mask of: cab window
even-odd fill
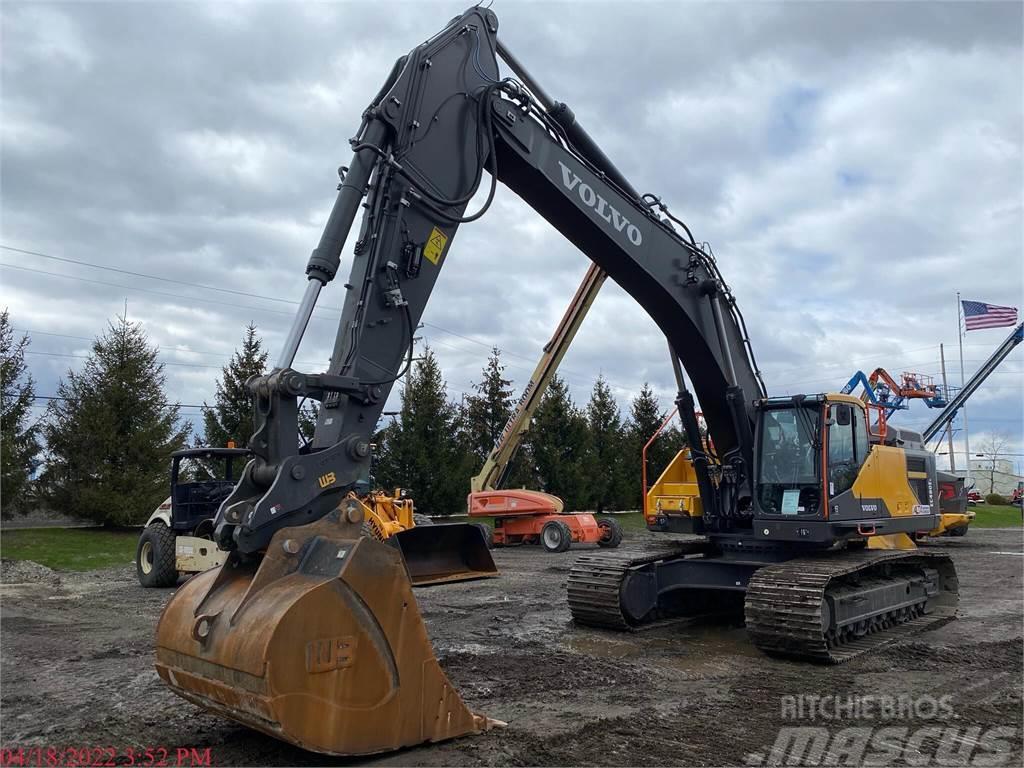
[[[856,479],[859,463],[858,458],[855,453],[853,412],[851,406],[844,404],[835,404],[830,407],[828,438],[829,496],[835,496],[848,490]]]
[[[870,448],[867,428],[866,413],[864,417],[860,419],[854,418],[853,422],[856,457],[858,464],[863,464],[867,457]]]

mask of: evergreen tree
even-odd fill
[[[458,439],[462,427],[457,406],[448,400],[446,386],[434,353],[428,347],[407,377],[402,393],[399,417],[377,434],[375,441],[377,448],[374,466],[376,485],[383,488],[402,487],[410,490],[418,511],[430,515],[449,515],[464,510],[471,469],[470,462]]]
[[[31,477],[38,465],[41,448],[39,441],[39,425],[30,422],[30,408],[34,399],[34,382],[24,362],[25,349],[30,343],[26,335],[16,341],[9,320],[8,310],[4,309],[0,316],[0,492],[2,496],[0,511],[5,518],[14,514],[27,512],[32,488]]]
[[[468,446],[478,466],[484,461],[498,440],[513,410],[513,392],[510,380],[503,376],[505,366],[501,364],[499,349],[494,347],[482,372],[482,380],[472,386],[477,394],[466,396],[464,405],[463,415]]]
[[[40,485],[54,509],[106,524],[121,525],[142,523],[167,494],[169,453],[184,447],[189,429],[179,421],[178,405],[169,403],[164,392],[165,375],[162,364],[157,361],[158,348],[150,346],[141,325],[122,319],[110,324],[105,335],[95,340],[89,357],[79,373],[69,371],[67,381],[60,381],[57,400],[51,401],[43,430],[48,450],[48,460]]]
[[[633,399],[626,427],[626,448],[629,483],[628,500],[631,507],[642,508],[641,489],[642,450],[644,446],[662,423],[667,415],[667,411],[663,410],[656,395],[645,382],[642,389]],[[683,435],[674,423],[664,430],[647,451],[647,480],[649,486],[657,479],[685,443]]]
[[[621,508],[626,502],[624,488],[627,470],[627,458],[624,454],[626,443],[618,407],[610,388],[603,376],[599,376],[595,383],[585,412],[588,429],[587,454],[586,468],[589,481],[589,503],[599,513],[608,509]]]
[[[532,459],[540,490],[560,496],[569,510],[585,509],[589,500],[587,469],[588,424],[586,418],[573,403],[566,384],[556,375],[552,379],[537,411],[528,434]]]
[[[203,444],[212,447],[223,447],[233,440],[238,447],[245,447],[254,430],[252,396],[245,384],[249,377],[265,373],[268,354],[262,347],[262,341],[254,324],[247,325],[241,348],[236,351],[226,366],[222,368],[221,378],[216,382],[215,404],[211,407],[204,402],[203,416],[204,428]]]
[[[316,428],[319,412],[319,407],[316,401],[311,400],[307,400],[301,407],[298,413],[298,428],[300,441],[300,445],[307,443],[312,440]]]

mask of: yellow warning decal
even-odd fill
[[[423,256],[433,264],[437,265],[442,255],[447,242],[448,238],[443,232],[434,226],[423,251]]]

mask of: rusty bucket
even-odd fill
[[[470,712],[436,660],[399,550],[359,534],[359,512],[341,507],[314,524],[278,530],[262,558],[247,560],[233,552],[224,565],[190,579],[168,602],[157,628],[156,668],[161,678],[178,694],[197,705],[308,750],[335,755],[364,755],[480,732],[500,723]]]

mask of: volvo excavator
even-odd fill
[[[768,652],[821,662],[839,662],[894,636],[952,616],[958,595],[955,571],[948,556],[916,550],[908,534],[938,523],[933,460],[908,445],[869,445],[869,423],[859,399],[829,394],[769,398],[759,375],[741,314],[717,264],[656,196],[639,194],[588,135],[567,105],[553,101],[499,37],[496,13],[475,5],[399,59],[365,111],[320,242],[308,260],[306,290],[274,369],[248,382],[257,402],[258,426],[250,444],[255,454],[215,518],[215,539],[229,554],[224,565],[190,579],[169,601],[157,627],[156,670],[174,691],[202,707],[307,749],[341,756],[373,753],[487,730],[497,722],[469,709],[439,667],[398,550],[360,534],[363,512],[352,492],[369,471],[371,436],[394,382],[410,370],[414,331],[442,268],[472,269],[471,256],[451,251],[459,226],[482,217],[501,181],[634,297],[665,334],[691,385],[679,375],[679,408],[690,444],[697,497],[690,514],[665,523],[673,529],[703,534],[702,538],[643,554],[614,551],[579,558],[569,580],[569,605],[577,623],[626,629],[694,608],[694,604],[725,595],[743,604],[752,641]],[[361,209],[341,319],[328,370],[302,373],[291,367],[320,291],[339,271],[342,250]],[[297,411],[302,397],[320,401],[318,423],[311,444],[297,451]],[[702,450],[694,409],[699,400],[714,453]],[[489,176],[482,208],[467,213],[468,205]],[[480,284],[481,295],[492,295],[496,286]]]

